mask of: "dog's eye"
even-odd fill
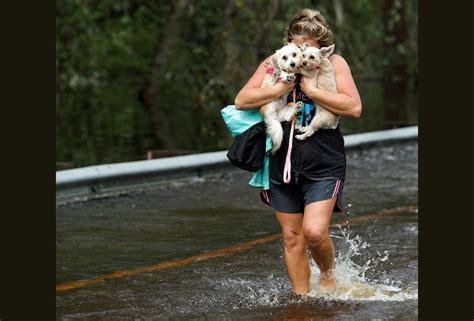
[[[296,57],[296,53],[293,53],[292,56],[295,57]]]
[[[310,59],[314,59],[315,57],[314,56],[310,56]]]
[[[282,58],[283,60],[287,60],[289,58],[287,56],[283,56]]]

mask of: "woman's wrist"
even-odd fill
[[[285,93],[283,83],[279,82],[277,82],[272,86],[266,87],[269,88],[271,94],[274,99],[275,97],[275,99],[281,96]]]
[[[249,109],[258,108],[271,101],[277,98],[282,95],[279,94],[281,90],[276,86],[266,86],[268,87],[254,88],[249,88],[242,92],[238,94],[235,100],[235,105],[239,107],[236,109]]]
[[[278,82],[274,85],[269,87],[273,88],[273,95],[275,99],[280,97],[292,91],[295,85],[295,83],[290,83]]]
[[[278,94],[278,87],[275,85],[271,86],[265,87],[267,95],[273,98],[274,96],[275,98]]]
[[[311,87],[313,88],[310,88],[308,93],[305,93],[310,99],[314,101],[315,100],[319,100],[321,96],[322,90],[316,87]]]

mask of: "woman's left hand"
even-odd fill
[[[301,77],[300,82],[300,87],[302,91],[306,94],[306,96],[310,97],[314,96],[313,93],[317,88],[317,77],[311,77],[313,78],[305,77]]]
[[[349,67],[346,61],[340,56],[334,53],[329,59],[333,67],[335,75],[337,92],[332,92],[317,88],[317,78],[308,78],[302,77],[300,81],[300,88],[312,101],[324,107],[334,114],[341,116],[348,116],[356,118],[360,117],[362,106],[360,98]]]

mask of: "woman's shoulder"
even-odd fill
[[[331,63],[333,69],[337,76],[338,75],[351,75],[352,73],[348,63],[347,62],[341,55],[335,54],[333,54],[328,58]]]
[[[337,64],[345,63],[347,64],[346,60],[341,56],[341,55],[333,53],[335,54],[330,55],[328,59],[329,59],[332,64],[336,63]]]
[[[264,74],[266,71],[271,65],[271,57],[273,56],[270,56],[261,61],[257,69],[256,73],[260,74],[260,73]]]
[[[337,54],[333,54],[328,58],[331,63],[332,64],[334,69],[344,69],[348,68],[348,64],[347,62],[341,55]]]
[[[261,62],[261,65],[266,66],[264,67],[270,66],[271,62],[272,55],[270,55]]]

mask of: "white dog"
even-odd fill
[[[295,81],[296,77],[295,73],[299,70],[302,59],[302,53],[300,48],[294,44],[288,44],[275,52],[272,56],[263,81],[261,87],[273,86],[279,80],[290,82]],[[267,134],[270,136],[273,146],[271,152],[273,154],[280,148],[283,138],[283,130],[280,122],[285,121],[290,121],[295,115],[302,108],[303,104],[297,104],[293,106],[287,106],[287,99],[288,93],[277,99],[259,108],[265,122]]]
[[[317,88],[331,92],[337,92],[337,89],[335,75],[332,65],[328,58],[334,49],[334,44],[330,46],[320,48],[305,46],[302,51],[303,59],[300,70],[299,72],[305,77],[318,77],[317,82]],[[294,128],[301,134],[295,136],[298,140],[303,140],[314,134],[314,132],[321,128],[327,128],[336,129],[340,117],[335,115],[331,112],[318,104],[316,108],[315,114],[311,122],[308,126],[302,126],[298,125]]]

